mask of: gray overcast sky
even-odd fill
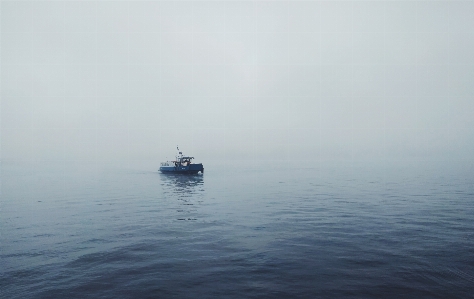
[[[1,160],[111,161],[136,160],[160,161],[173,157],[176,145],[199,160],[264,158],[270,160],[305,159],[329,161],[474,160],[474,1],[196,1],[191,2],[117,1],[1,1]]]

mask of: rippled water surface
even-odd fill
[[[284,163],[207,163],[204,176],[163,175],[147,163],[116,165],[49,163],[3,163],[1,167],[1,188],[0,283],[2,298],[129,298],[133,297],[190,298],[224,297],[234,298],[472,298],[474,290],[474,172],[471,165],[447,167],[420,162],[410,166],[322,165],[300,167]]]

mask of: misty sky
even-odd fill
[[[1,1],[1,160],[20,161],[44,160],[57,161],[107,161],[140,160],[160,161],[174,156],[176,145],[203,163],[212,159],[251,160],[255,159],[280,160],[359,161],[474,160],[474,1],[199,1],[195,2],[111,1]]]

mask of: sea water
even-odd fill
[[[266,161],[207,162],[204,175],[165,175],[158,172],[159,163],[144,161],[113,163],[43,162],[1,162],[0,288],[1,298],[382,298],[472,298],[474,290],[474,171],[472,164],[440,165],[435,162],[412,162],[402,166],[383,163],[371,166],[350,161],[334,163],[318,163]]]

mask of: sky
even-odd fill
[[[183,152],[202,162],[214,160],[267,161],[389,162],[440,161],[474,161],[474,1],[115,1],[0,1],[1,29],[1,161],[56,161],[65,162],[163,161],[173,158],[177,144]]]

